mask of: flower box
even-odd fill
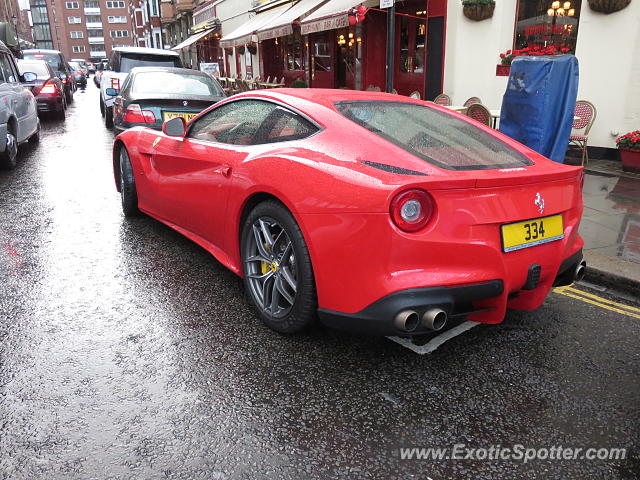
[[[503,65],[499,64],[497,65],[496,66],[496,76],[509,76],[510,72],[511,65]]]
[[[640,149],[623,148],[619,148],[620,156],[623,170],[627,171],[640,173]]]
[[[625,8],[630,4],[631,0],[588,0],[589,5],[592,10],[606,14],[610,14]]]
[[[480,3],[474,3],[470,2],[466,4],[463,3],[463,12],[464,16],[474,21],[481,21],[492,17],[495,9],[495,3],[488,3],[484,2]]]

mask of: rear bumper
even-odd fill
[[[346,313],[319,308],[318,313],[321,323],[332,328],[374,335],[391,335],[410,336],[421,335],[432,332],[427,327],[421,324],[412,332],[397,327],[394,320],[399,313],[408,310],[416,312],[420,319],[427,310],[435,308],[445,311],[449,320],[473,319],[479,317],[498,315],[501,321],[510,299],[517,299],[521,294],[526,296],[531,291],[540,290],[546,296],[550,288],[549,284],[536,284],[529,290],[525,284],[522,290],[513,292],[508,295],[505,291],[505,284],[501,278],[480,283],[454,286],[439,286],[408,289],[392,293],[378,300],[356,313]],[[581,249],[563,261],[553,282],[553,286],[568,285],[574,281],[576,269],[584,258]]]
[[[63,109],[63,101],[62,97],[52,96],[37,96],[36,99],[38,112],[50,112],[59,111]]]

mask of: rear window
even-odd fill
[[[441,168],[453,170],[476,170],[506,168],[527,166],[533,164],[529,159],[503,142],[473,125],[453,116],[429,107],[410,103],[387,101],[349,101],[336,103],[335,107],[341,114],[354,122],[414,155]]]
[[[181,67],[180,58],[177,56],[127,53],[122,53],[120,60],[120,72],[124,73],[128,73],[135,67],[155,66],[168,67]]]
[[[63,70],[62,61],[60,55],[55,53],[24,53],[23,58],[26,59],[30,59],[45,60],[51,67],[54,71],[59,72]]]
[[[45,63],[39,62],[32,62],[18,61],[18,66],[21,74],[24,74],[26,72],[31,72],[36,74],[40,78],[50,78],[50,73]]]
[[[210,77],[203,75],[155,71],[136,74],[132,88],[132,93],[137,94],[164,94],[187,95],[197,95],[223,97],[224,93],[221,87]]]

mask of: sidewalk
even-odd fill
[[[595,281],[628,288],[640,296],[640,244],[640,174],[623,172],[618,162],[602,160],[591,160],[586,168],[585,182],[583,191],[584,205],[584,212],[580,228],[580,232],[585,242],[584,252],[590,278]]]

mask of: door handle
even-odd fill
[[[231,172],[231,168],[227,166],[220,166],[214,169],[213,169],[212,173],[217,173],[221,174],[226,177],[228,177],[229,176]]]

